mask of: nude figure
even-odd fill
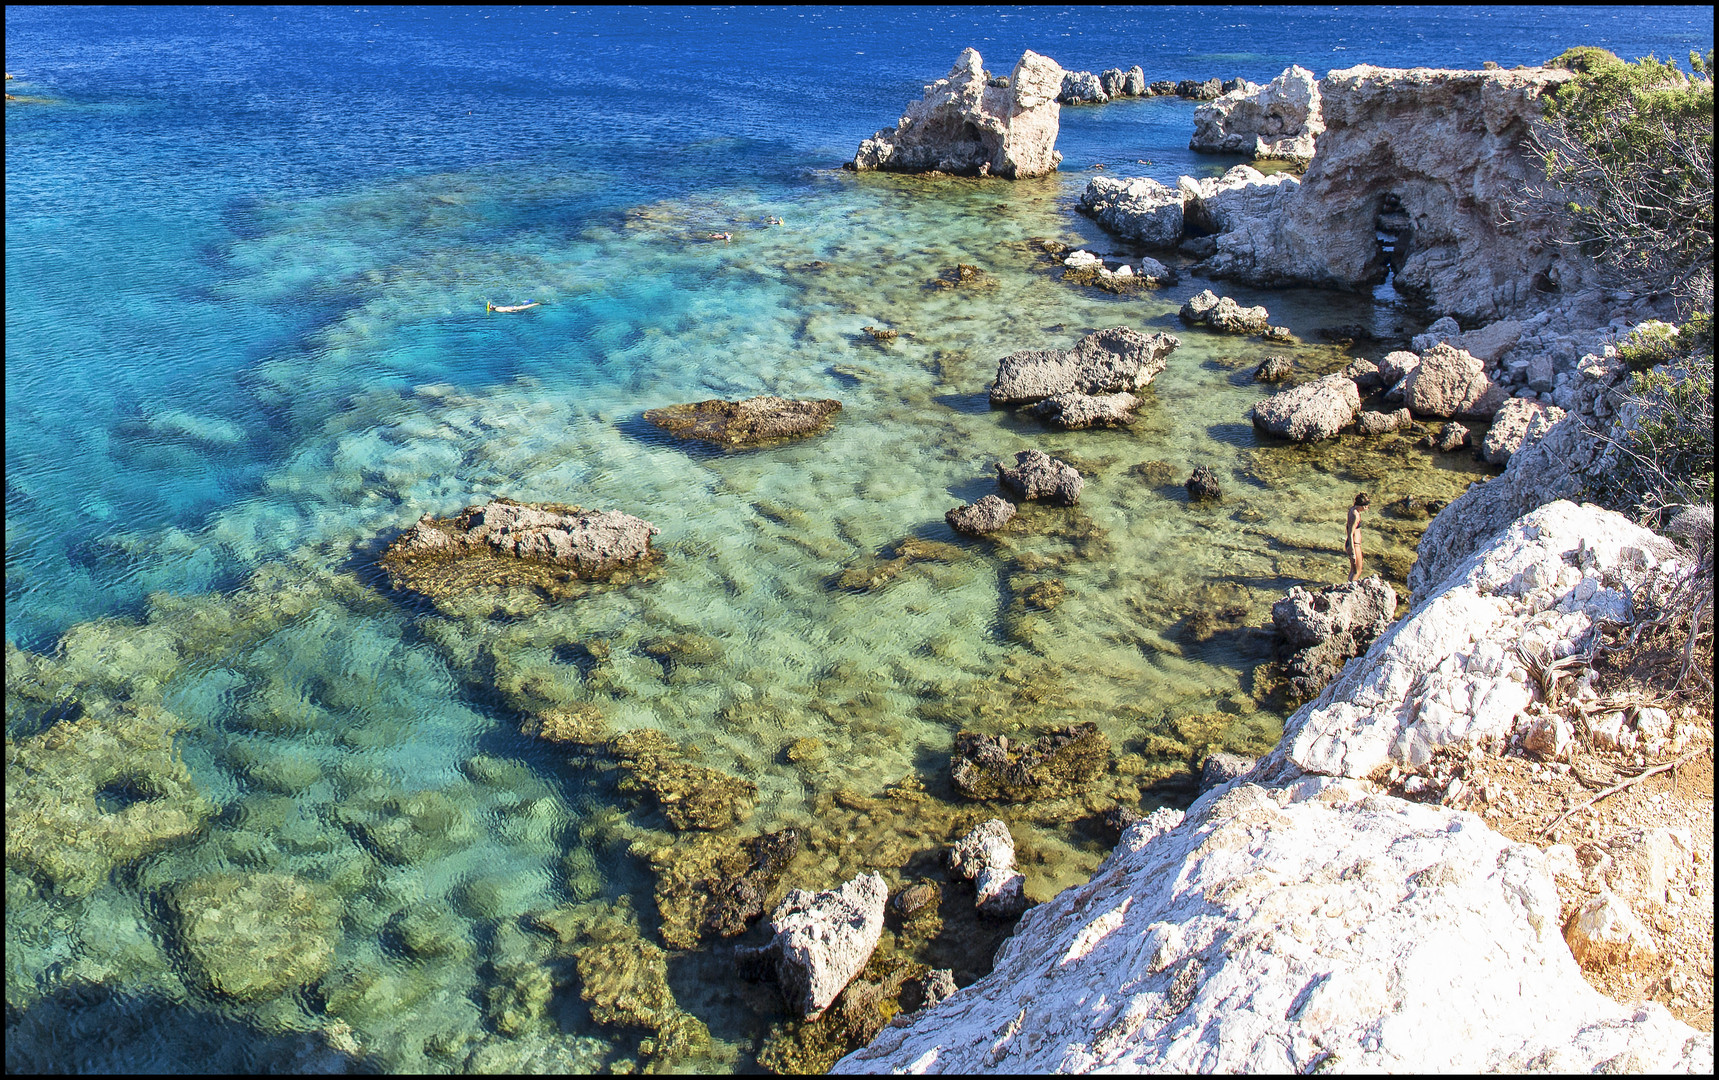
[[[1363,556],[1361,543],[1360,524],[1360,517],[1370,505],[1370,498],[1366,492],[1358,493],[1353,504],[1348,513],[1344,550],[1350,557],[1351,565],[1350,582],[1356,581],[1361,577]]]

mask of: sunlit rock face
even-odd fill
[[[1188,148],[1207,153],[1241,153],[1258,160],[1286,160],[1307,164],[1314,155],[1316,137],[1324,131],[1319,84],[1312,72],[1294,65],[1263,87],[1249,83],[1195,110],[1196,129]]]
[[[937,171],[965,175],[992,175],[1016,179],[1054,173],[1062,157],[1054,148],[1059,129],[1060,106],[1057,101],[1065,74],[1057,63],[1028,49],[1005,81],[987,77],[978,51],[965,49],[946,77],[927,86],[922,100],[910,104],[895,128],[886,128],[861,143],[852,164],[858,172],[876,169],[910,172]]]

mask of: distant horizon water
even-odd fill
[[[1343,580],[1343,515],[1354,494],[1447,501],[1488,471],[1467,457],[1345,437],[1311,447],[1262,442],[1243,417],[1263,392],[1246,377],[1267,346],[1182,327],[1175,312],[1205,280],[1122,297],[1061,282],[1042,241],[1136,256],[1075,209],[1092,175],[1216,176],[1243,159],[1189,152],[1194,103],[1165,97],[1061,110],[1062,173],[1022,183],[851,174],[838,167],[972,46],[1001,74],[1029,47],[1076,71],[1141,65],[1148,79],[1273,78],[1286,67],[1533,65],[1580,43],[1677,59],[1712,48],[1712,8],[452,8],[7,8],[6,202],[7,1064],[11,1071],[291,1071],[355,1046],[384,1071],[586,1071],[662,1063],[708,1072],[823,1067],[838,1035],[785,1022],[772,988],[734,981],[729,946],[763,936],[704,937],[686,912],[746,837],[793,827],[803,845],[775,887],[829,888],[863,871],[948,886],[937,924],[890,922],[878,955],[981,977],[1006,927],[979,920],[939,859],[948,839],[990,815],[1009,822],[1035,902],[1087,878],[1108,850],[1097,811],[1185,802],[1199,754],[1269,748],[1284,719],[1254,671],[1269,654],[1269,604],[1293,585]],[[659,526],[660,574],[570,600],[487,596],[434,609],[387,593],[373,566],[379,548],[413,521],[499,496],[625,510]],[[997,358],[1119,324],[1183,338],[1129,429],[1059,432],[987,403]],[[976,805],[952,791],[946,763],[958,730],[1028,739],[1081,720],[1098,724],[1112,763],[1076,800]],[[843,401],[826,435],[727,455],[678,444],[639,419],[663,404],[764,394]],[[1222,287],[1301,339],[1271,348],[1309,375],[1340,369],[1352,354],[1321,342],[1320,327],[1362,323],[1389,343],[1419,331],[1423,314],[1393,296]],[[943,512],[996,490],[995,464],[1033,446],[1076,464],[1087,483],[1077,508],[1022,507],[1022,531],[991,543],[956,536]],[[718,783],[702,768],[757,787],[749,819],[733,829],[678,832],[659,808],[676,783]],[[1367,523],[1369,564],[1401,587],[1424,523],[1383,513]],[[527,736],[547,716],[586,726],[588,744],[644,729],[669,755],[634,759]],[[1201,464],[1222,478],[1222,503],[1190,503],[1181,484]],[[978,282],[944,288],[960,262],[981,267]],[[660,1003],[660,1012],[604,1011],[615,1001]]]

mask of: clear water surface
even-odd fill
[[[1412,9],[9,9],[6,205],[7,1056],[12,1069],[168,1070],[305,1068],[325,1046],[355,1047],[387,1070],[755,1069],[780,1011],[769,993],[734,983],[725,943],[658,954],[657,873],[705,850],[616,783],[614,769],[518,733],[530,715],[584,707],[614,730],[655,729],[710,767],[757,784],[757,808],[739,835],[796,825],[809,838],[786,883],[819,889],[876,868],[896,887],[933,870],[939,845],[976,815],[1010,818],[1034,900],[1086,878],[1106,850],[1094,812],[1186,798],[1187,764],[1208,747],[1259,750],[1282,723],[1256,679],[1269,603],[1291,585],[1341,578],[1340,526],[1353,490],[1448,500],[1476,477],[1472,463],[1344,440],[1314,448],[1261,444],[1241,416],[1263,392],[1242,377],[1266,347],[1179,328],[1174,312],[1204,281],[1123,298],[1062,284],[1036,242],[1045,238],[1128,254],[1073,208],[1096,163],[1113,175],[1214,175],[1237,162],[1187,152],[1193,104],[1164,98],[1062,111],[1063,173],[1021,183],[858,176],[835,168],[971,44],[1001,74],[1029,46],[1076,70],[1141,64],[1149,78],[1272,77],[1286,66],[1533,64],[1578,43],[1673,57],[1713,44],[1708,8]],[[657,579],[557,603],[515,597],[437,611],[388,595],[371,566],[378,547],[424,513],[447,514],[493,495],[621,509],[654,521],[667,559]],[[1184,338],[1131,430],[1056,433],[984,402],[997,357],[1116,324]],[[949,792],[946,755],[958,729],[1026,736],[1093,719],[1117,754],[1089,795],[1051,808],[974,808]],[[843,401],[828,435],[754,453],[708,454],[662,439],[637,417],[661,404],[762,393]],[[650,1044],[651,1025],[594,1011],[578,956],[532,926],[578,910],[639,961],[621,983],[633,997],[665,988],[712,1036],[679,1059]],[[994,490],[993,463],[1031,445],[1078,463],[1088,479],[1078,510],[1028,510],[1028,530],[998,546],[959,541],[942,513]],[[310,899],[285,948],[316,977],[247,995],[210,983],[276,924],[240,896],[229,938],[195,924],[188,900],[261,879],[296,882]],[[1336,369],[1349,354],[1317,343],[1319,326],[1362,322],[1389,338],[1418,330],[1416,312],[1361,296],[1224,288],[1308,341],[1287,351],[1307,371]],[[956,917],[930,945],[892,923],[884,949],[982,975],[996,933]],[[842,572],[882,564],[907,537],[953,545],[866,592],[840,587]],[[1370,548],[1400,585],[1421,524],[1381,516]],[[1190,506],[1179,484],[1200,463],[1224,479],[1222,504]],[[986,271],[979,287],[933,285],[960,262]],[[544,306],[504,317],[484,306],[535,299]]]

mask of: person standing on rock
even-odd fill
[[[1353,504],[1348,513],[1345,546],[1345,552],[1349,555],[1351,564],[1350,583],[1359,580],[1362,572],[1363,557],[1360,532],[1360,517],[1370,505],[1370,497],[1365,491],[1357,494]]]

